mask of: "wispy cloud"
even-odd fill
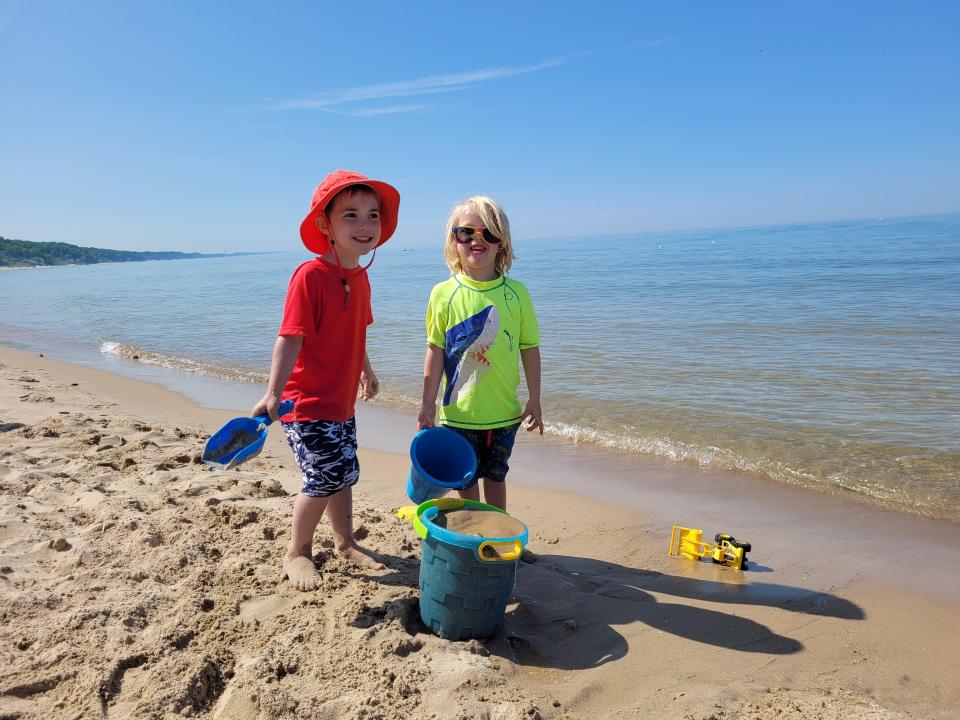
[[[364,106],[364,103],[392,98],[414,97],[462,91],[481,83],[507,77],[532,73],[555,67],[563,63],[564,59],[553,59],[535,65],[516,67],[491,68],[468,72],[439,75],[412,80],[333,90],[289,100],[274,102],[267,107],[272,110],[317,110],[349,115],[362,116],[403,113],[424,109],[424,105],[398,105],[379,107]]]
[[[365,117],[412,112],[428,107],[424,105],[395,105],[389,106],[359,108],[350,110],[331,107],[315,108],[327,112],[346,116],[357,117]]]

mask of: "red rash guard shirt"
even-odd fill
[[[292,276],[286,296],[283,319],[278,334],[282,336],[297,335],[304,337],[302,349],[281,398],[292,399],[296,404],[294,412],[286,416],[284,420],[303,421],[321,420],[343,422],[353,417],[365,350],[366,327],[373,322],[370,285],[366,270],[361,267],[345,271],[319,257],[299,266]],[[344,276],[350,284],[349,300],[345,306],[345,291],[341,281]]]

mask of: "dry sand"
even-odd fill
[[[402,504],[407,462],[403,456],[361,451],[362,478],[355,495],[357,537],[391,563],[389,571],[362,574],[333,556],[328,527],[322,521],[315,546],[324,584],[316,593],[298,593],[283,581],[280,568],[298,476],[281,434],[274,430],[261,457],[234,471],[218,471],[197,463],[204,438],[232,414],[207,410],[157,386],[0,348],[0,718],[537,718],[679,718],[701,720],[744,718],[954,718],[960,716],[960,649],[956,594],[911,590],[891,576],[866,575],[849,559],[839,557],[826,587],[800,570],[776,573],[777,568],[802,566],[782,552],[767,555],[754,543],[755,570],[748,573],[667,557],[669,527],[632,509],[511,483],[511,510],[529,526],[533,562],[520,563],[514,598],[500,633],[489,641],[448,642],[426,633],[417,615],[418,539],[391,511]],[[950,563],[941,570],[955,588],[957,565]],[[870,546],[861,550],[874,556],[885,548]]]
[[[467,509],[463,510],[446,511],[438,513],[436,521],[439,526],[464,535],[472,535],[489,538],[513,538],[521,535],[524,530],[523,524],[514,517],[497,512]]]

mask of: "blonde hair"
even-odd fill
[[[444,258],[452,273],[462,272],[463,268],[457,249],[452,229],[457,225],[459,217],[466,211],[473,210],[478,214],[486,228],[501,241],[497,247],[495,270],[502,275],[506,274],[516,257],[513,251],[508,218],[502,208],[491,198],[479,195],[465,199],[453,208],[447,220],[444,247]]]

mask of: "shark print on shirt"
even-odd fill
[[[446,334],[445,365],[446,386],[442,405],[447,406],[464,391],[473,386],[481,375],[490,369],[491,365],[487,353],[497,336],[500,326],[498,309],[493,305],[489,305],[480,312],[470,317],[448,330]]]

